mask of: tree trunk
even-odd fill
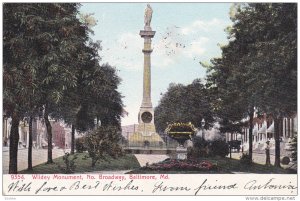
[[[75,127],[72,123],[71,141],[71,154],[74,154],[75,146]]]
[[[232,157],[232,145],[231,147],[232,141],[230,145],[229,144],[230,150],[229,149],[230,152],[230,160]],[[231,133],[230,137],[230,141],[234,140],[232,139],[233,137],[233,133]]]
[[[17,174],[18,172],[17,164],[18,160],[18,153],[19,135],[19,124],[20,118],[16,112],[14,112],[12,118],[12,122],[10,135],[9,154],[9,174]]]
[[[49,119],[48,114],[49,116],[48,106],[46,103],[45,107],[44,118],[46,126],[47,131],[48,143],[48,155],[47,164],[49,164],[53,163],[52,156],[52,129]]]
[[[29,138],[28,153],[28,170],[32,170],[32,142],[33,144],[32,135],[33,134],[32,127],[33,117],[31,116],[30,115],[29,126]]]
[[[249,158],[252,163],[252,157],[253,159],[252,155],[253,149],[253,123],[254,109],[252,106],[250,109],[249,118],[250,116],[249,121]]]
[[[275,146],[275,161],[274,166],[276,167],[280,167],[280,135],[281,129],[280,129],[282,121],[282,118],[280,118],[274,117],[274,130]]]

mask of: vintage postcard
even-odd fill
[[[57,3],[13,3],[7,2],[2,4],[3,46],[2,78],[3,82],[2,101],[2,197],[6,200],[45,199],[54,196],[78,196],[131,195],[156,196],[160,195],[177,196],[229,196],[233,200],[242,195],[245,200],[296,200],[298,195],[297,166],[298,119],[297,114],[297,3],[166,3],[148,2],[106,3]]]

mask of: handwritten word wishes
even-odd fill
[[[119,175],[111,174],[93,174],[71,175],[55,175],[3,175],[3,191],[5,195],[95,195],[297,195],[297,175],[249,175],[241,177],[240,175],[213,175],[189,174],[185,175],[173,174],[156,174],[150,175],[128,174]]]

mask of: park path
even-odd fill
[[[147,164],[145,163],[153,164],[151,163],[156,163],[164,160],[170,157],[166,155],[159,155],[143,154],[135,154],[135,156],[137,159],[141,167],[145,166]]]
[[[266,161],[266,155],[264,154],[257,153],[253,153],[253,162],[260,164],[265,165]],[[236,159],[240,159],[240,158],[242,155],[241,151],[240,153],[232,153],[232,158]],[[270,157],[271,161],[271,164],[274,164],[275,160],[275,156],[271,154]],[[229,157],[229,156],[230,155],[226,156]]]
[[[34,166],[47,162],[47,149],[33,149],[32,152],[32,165]],[[28,161],[27,163],[28,157],[28,149],[20,149],[18,152],[18,171],[24,170],[27,169],[28,165]],[[2,154],[3,158],[2,160],[3,166],[2,164],[3,171],[2,169],[3,174],[8,174],[9,168],[9,153],[8,148],[7,150],[3,150]],[[53,159],[57,158],[64,155],[65,151],[68,152],[70,152],[70,150],[57,149],[53,149],[53,156],[52,154]]]
[[[170,157],[166,155],[161,155],[143,154],[135,154],[134,156],[136,157],[141,167],[145,166],[147,164],[145,163],[153,164],[151,163],[156,163],[164,160]],[[103,171],[85,172],[84,174],[118,174],[125,174],[133,170],[114,170],[112,171]]]

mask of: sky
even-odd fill
[[[167,90],[170,83],[176,83],[189,84],[196,78],[205,78],[206,69],[201,66],[199,62],[209,62],[210,58],[221,57],[221,51],[219,46],[227,43],[227,35],[225,30],[231,23],[229,16],[229,12],[231,3],[150,3],[153,10],[151,25],[152,30],[157,32],[152,40],[153,51],[151,55],[151,95],[153,107],[157,106],[161,97]],[[93,13],[97,23],[93,28],[94,34],[90,38],[101,41],[102,49],[100,52],[102,59],[101,63],[108,63],[116,68],[119,76],[122,80],[118,90],[124,96],[123,101],[126,111],[130,114],[122,118],[121,126],[133,124],[138,122],[138,113],[142,102],[143,84],[143,40],[139,35],[139,31],[144,28],[144,13],[147,3],[83,3],[79,11],[84,14]]]

